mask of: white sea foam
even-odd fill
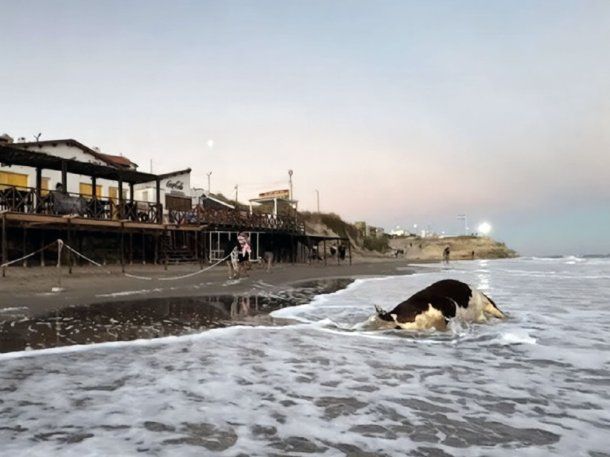
[[[4,308],[0,308],[0,313],[13,313],[17,311],[23,311],[29,309],[26,307],[6,307]]]
[[[217,329],[194,335],[23,352],[0,356],[0,384],[2,390],[0,445],[5,455],[182,455],[357,455],[427,455],[435,453],[459,456],[580,455],[606,451],[610,404],[606,389],[610,381],[610,346],[607,340],[610,324],[610,273],[610,261],[588,260],[566,265],[566,259],[452,262],[449,270],[430,269],[418,275],[359,280],[341,292],[316,297],[309,304],[277,311],[273,315],[300,322],[284,326],[243,326]],[[399,331],[361,331],[358,326],[374,311],[374,303],[389,308],[435,280],[454,276],[485,289],[511,318],[482,325],[453,324],[450,331],[415,335]]]
[[[151,289],[144,289],[132,290],[116,292],[112,293],[100,294],[94,295],[97,297],[121,297],[135,295],[143,295],[156,292],[162,291],[164,289],[156,288]]]

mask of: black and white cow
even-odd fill
[[[485,322],[489,316],[502,319],[506,318],[505,314],[499,310],[493,300],[480,291],[460,281],[448,279],[439,281],[416,293],[388,312],[376,305],[376,315],[371,316],[367,322],[368,326],[374,326],[378,328],[390,328],[416,330],[424,330],[433,328],[439,330],[445,330],[450,319],[456,318],[466,322]]]

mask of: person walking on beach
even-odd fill
[[[345,260],[346,254],[346,248],[344,244],[340,244],[338,247],[338,254],[341,261]]]
[[[252,250],[250,245],[248,235],[244,232],[240,232],[237,238],[238,242],[237,253],[237,260],[238,264],[237,273],[237,277],[238,279],[243,273],[246,277],[250,275],[246,272],[250,269],[250,258]]]
[[[443,261],[447,264],[449,263],[450,253],[450,247],[448,246],[446,246],[443,252]]]
[[[266,264],[266,271],[270,273],[272,266],[274,258],[274,245],[273,240],[270,240],[265,246],[265,248],[263,252],[263,258]]]

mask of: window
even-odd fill
[[[28,175],[19,173],[0,171],[0,188],[14,187],[23,188],[27,188],[28,182]]]
[[[50,178],[46,177],[42,177],[41,180],[41,195],[43,196],[48,195],[49,191]]]
[[[114,203],[118,203],[118,187],[109,186],[108,191],[108,195],[109,199],[113,201]]]
[[[92,197],[93,195],[93,189],[92,184],[86,183],[80,183],[79,186],[79,192],[82,196],[87,197]],[[96,189],[96,195],[97,197],[101,197],[102,193],[102,186],[97,184]]]

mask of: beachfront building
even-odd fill
[[[191,188],[191,194],[193,207],[196,207],[198,205],[204,209],[216,210],[236,210],[235,206],[224,199],[221,196],[210,193],[201,188]]]
[[[90,148],[78,141],[71,139],[48,140],[33,142],[12,142],[11,138],[5,134],[0,142],[5,145],[9,145],[14,148],[32,152],[44,154],[63,159],[73,160],[94,165],[106,166],[118,169],[136,171],[138,166],[126,157],[101,153],[98,148]],[[117,182],[101,178],[96,180],[94,184],[89,176],[69,174],[67,181],[67,188],[63,190],[69,193],[118,200],[119,191]],[[36,187],[36,169],[28,166],[10,165],[0,163],[0,187],[14,186],[23,189]],[[41,181],[41,190],[45,193],[56,188],[58,184],[63,185],[61,170],[45,169],[40,177]],[[122,192],[126,195],[129,191],[129,187],[124,187]]]
[[[280,195],[260,197],[267,202],[273,201],[274,212],[250,211],[244,206],[237,208],[222,199],[206,194],[193,205],[189,169],[158,175],[137,171],[137,165],[125,157],[106,155],[73,139],[26,143],[14,143],[6,135],[0,139],[0,207],[2,264],[40,249],[40,264],[44,265],[44,256],[59,256],[58,250],[48,252],[43,248],[48,241],[61,239],[99,263],[120,261],[122,265],[134,262],[212,261],[219,258],[227,241],[241,230],[256,236],[255,255],[271,249],[276,252],[276,259],[295,261],[306,258],[308,250],[316,240],[307,235],[296,211],[297,202]],[[70,265],[76,260],[71,254],[66,254]],[[34,261],[31,256],[23,264]]]
[[[174,211],[188,211],[192,210],[191,179],[191,169],[188,168],[183,170],[157,175],[159,182],[159,201],[163,203],[164,207],[164,214],[167,215]],[[139,184],[134,186],[135,200],[146,202],[156,201],[156,194],[157,190],[156,181]]]
[[[290,198],[290,189],[282,189],[280,190],[275,190],[259,193],[259,197],[249,200],[249,206],[250,212],[252,215],[256,204],[256,211],[266,213],[276,217],[279,215],[291,217],[297,216],[298,208],[298,201]]]

